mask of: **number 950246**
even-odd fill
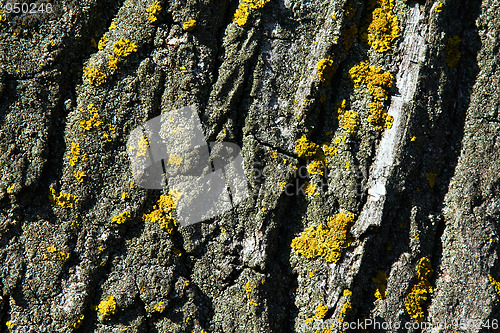
[[[13,2],[15,3],[9,2],[2,8],[5,13],[12,13],[16,14],[20,13],[27,14],[48,13],[52,13],[54,11],[51,3],[35,3]]]

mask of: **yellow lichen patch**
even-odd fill
[[[493,277],[493,276],[489,274],[488,277],[490,281],[490,284],[494,287],[495,291],[499,297],[500,295],[500,282],[496,281]]]
[[[2,22],[6,21],[6,16],[1,10],[0,12],[0,22]]]
[[[143,136],[138,143],[138,147],[137,156],[146,156],[147,148],[151,146],[150,145],[149,142],[147,138]]]
[[[98,306],[97,309],[101,314],[105,316],[113,314],[117,313],[116,312],[116,302],[114,296],[107,296],[107,300],[105,301],[101,301]]]
[[[461,52],[459,51],[459,47],[462,40],[457,36],[453,36],[448,39],[446,47],[446,53],[447,51],[446,60],[446,64],[450,67],[455,67],[460,59],[461,55]]]
[[[68,155],[67,157],[69,161],[70,166],[75,166],[78,161],[78,156],[76,156]]]
[[[53,253],[57,251],[57,249],[55,245],[54,245],[47,247],[47,250],[49,253]]]
[[[325,156],[331,157],[337,155],[337,148],[335,147],[330,146],[327,144],[323,144],[322,147],[323,152]]]
[[[352,25],[350,26],[344,30],[342,34],[344,39],[344,47],[347,52],[352,46],[354,42],[354,38],[355,38],[358,32],[358,29],[356,25]]]
[[[84,179],[86,176],[85,172],[83,171],[74,171],[74,175],[78,182],[81,183],[82,183]]]
[[[182,162],[183,158],[175,154],[170,154],[168,160],[168,164],[173,165],[180,165]]]
[[[317,174],[324,175],[324,171],[326,168],[326,160],[324,159],[317,159],[313,161],[307,166],[307,170],[309,174]]]
[[[346,317],[352,310],[352,305],[349,301],[345,303],[344,303],[341,309],[338,320],[340,325],[342,325],[344,322]]]
[[[328,85],[330,84],[330,82],[334,75],[337,69],[336,65],[330,57],[322,59],[318,63],[317,68],[317,72],[320,79],[323,84]]]
[[[157,202],[157,206],[155,206],[155,210],[148,214],[144,214],[142,220],[150,222],[158,222],[161,228],[172,234],[176,225],[177,227],[177,221],[170,215],[175,208],[182,194],[176,190],[169,190],[169,195],[161,195],[159,200]]]
[[[325,258],[327,262],[336,262],[340,259],[343,249],[347,248],[351,243],[351,236],[349,230],[354,221],[354,214],[341,212],[327,219],[327,225],[321,224],[316,227],[310,227],[305,229],[300,236],[293,239],[290,247],[296,252],[303,255],[307,258],[315,258],[320,256]]]
[[[108,55],[109,58],[108,63],[108,69],[112,70],[112,71],[117,69],[117,65],[120,61],[120,60],[112,55]]]
[[[153,309],[158,312],[162,313],[164,309],[164,302],[162,301],[160,301],[157,306],[154,306]]]
[[[340,127],[350,134],[353,135],[356,133],[358,126],[360,122],[360,119],[356,111],[349,110],[338,116],[338,118],[340,122]]]
[[[49,195],[49,199],[51,203],[55,204],[62,207],[63,208],[72,208],[74,207],[74,203],[78,200],[74,195],[67,193],[62,193],[62,192],[58,195],[56,195],[55,189],[51,188],[50,189],[51,194]]]
[[[121,195],[122,200],[126,200],[130,198],[130,196],[128,192],[123,192]]]
[[[80,147],[79,143],[73,142],[71,142],[71,153],[74,155],[80,155],[81,151],[80,152]]]
[[[442,9],[443,3],[440,1],[435,5],[434,10],[437,14],[438,13],[442,11]]]
[[[71,324],[72,327],[75,328],[79,328],[81,325],[85,316],[82,314],[81,314],[76,321]]]
[[[429,295],[433,293],[433,290],[431,285],[429,279],[433,272],[431,265],[430,258],[422,257],[417,265],[417,276],[418,282],[414,286],[409,294],[405,297],[405,306],[408,313],[416,322],[422,322],[424,318],[423,305],[427,299]]]
[[[303,185],[305,186],[304,191],[305,194],[310,196],[314,195],[316,191],[317,185],[307,182]],[[317,194],[319,194],[318,192]]]
[[[271,157],[271,158],[276,159],[278,155],[277,156],[277,152],[273,151],[270,150],[269,153]]]
[[[437,174],[435,173],[426,173],[426,177],[428,182],[431,189],[433,189],[435,185]]]
[[[316,155],[319,147],[313,142],[308,140],[305,134],[300,139],[296,140],[295,145],[295,147],[299,157],[307,159],[310,159]]]
[[[11,329],[15,326],[12,322],[12,320],[11,322],[10,320],[6,322],[6,326],[10,329]],[[0,20],[1,22],[1,18]]]
[[[99,116],[97,108],[92,104],[93,103],[89,104],[87,108],[89,112],[93,116],[88,120],[84,119],[80,121],[80,125],[81,135],[85,137],[85,131],[89,131],[93,128],[91,127],[97,128],[101,128],[101,127],[105,120],[105,118]],[[108,131],[112,132],[113,134],[115,131],[114,126],[112,125],[108,125]],[[105,138],[107,138],[109,142],[112,139],[110,138],[108,133],[104,129]]]
[[[7,187],[7,192],[8,194],[12,194],[14,191],[15,185],[14,183],[10,185]]]
[[[126,57],[132,53],[137,51],[137,45],[128,39],[121,38],[121,39],[114,43],[114,50],[113,50],[116,55],[122,57]]]
[[[269,2],[271,0],[242,0],[247,3],[248,3],[249,7],[253,9],[257,9],[262,8],[265,4]]]
[[[183,30],[186,31],[190,32],[194,30],[196,26],[197,23],[196,20],[192,19],[183,23]]]
[[[236,21],[237,24],[241,26],[245,25],[247,21],[249,13],[248,6],[247,6],[244,4],[242,2],[236,10],[233,20]]]
[[[107,38],[104,34],[99,41],[98,44],[98,49],[101,50],[105,48],[107,43]]]
[[[388,96],[387,93],[392,86],[394,78],[390,72],[384,72],[381,67],[376,66],[372,65],[370,66],[365,62],[360,62],[352,67],[349,71],[349,77],[356,87],[361,84],[366,84],[371,95],[377,100],[382,101],[386,100]]]
[[[389,1],[379,1],[378,3],[382,7],[374,9],[371,16],[371,21],[368,27],[366,37],[365,37],[369,45],[373,47],[378,52],[384,52],[391,49],[391,44],[393,40],[400,36],[399,32],[399,22],[397,17],[393,11],[393,0]]]
[[[376,289],[374,295],[377,299],[384,299],[387,295],[387,276],[385,272],[381,270],[379,270],[376,275],[372,280],[376,285]]]
[[[154,22],[157,20],[157,17],[160,12],[162,8],[159,2],[157,1],[153,1],[149,8],[145,11],[149,14],[148,19],[149,21]]]
[[[117,26],[115,22],[112,22],[109,27],[109,31],[110,30],[116,29]]]
[[[112,217],[111,222],[118,223],[116,224],[121,224],[126,222],[130,219],[131,215],[131,213],[127,211],[125,211]]]
[[[377,101],[369,104],[370,113],[367,120],[375,129],[381,131],[385,128],[391,129],[393,121],[393,116],[389,115],[383,108],[383,104]]]
[[[328,306],[323,304],[320,302],[316,308],[315,311],[315,316],[320,319],[324,318],[326,314],[328,311]]]
[[[83,70],[84,78],[86,79],[89,84],[94,85],[94,84],[98,86],[106,82],[107,80],[107,75],[99,71],[99,70],[95,68],[85,67],[84,65]]]
[[[70,253],[60,252],[58,255],[58,260],[65,262],[70,259]]]
[[[187,287],[190,285],[190,281],[188,280],[187,279],[184,283],[186,288]]]

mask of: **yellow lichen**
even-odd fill
[[[126,222],[130,219],[131,213],[127,211],[125,211],[112,217],[111,222],[118,223],[116,224],[121,224]]]
[[[122,57],[126,57],[132,53],[137,51],[137,45],[128,39],[121,38],[121,39],[114,43],[114,53],[118,56]]]
[[[317,154],[319,146],[315,144],[315,143],[308,140],[305,134],[300,139],[296,140],[295,145],[295,147],[299,157],[307,159],[310,159]]]
[[[75,328],[79,328],[81,325],[85,316],[82,314],[81,314],[76,321],[71,324],[72,327]]]
[[[12,329],[14,327],[14,323],[13,325],[12,320],[11,322],[10,320],[6,322],[6,326],[10,329]],[[0,20],[1,22],[1,17]]]
[[[84,77],[87,81],[88,83],[92,85],[94,84],[98,86],[106,82],[107,78],[107,75],[99,71],[99,70],[95,68],[85,67],[84,65],[83,69]]]
[[[144,214],[142,218],[144,221],[153,222],[159,222],[161,229],[166,230],[169,234],[173,233],[175,225],[177,227],[177,222],[171,215],[176,206],[178,201],[182,194],[176,190],[170,189],[168,195],[161,195],[154,210],[148,214]]]
[[[6,16],[1,10],[0,12],[0,22],[2,22],[6,21]]]
[[[71,153],[75,155],[80,155],[81,151],[80,152],[80,147],[79,143],[73,142],[71,142]]]
[[[322,83],[326,85],[329,85],[331,80],[333,77],[337,69],[336,65],[330,57],[322,59],[318,62],[317,67],[317,73]]]
[[[340,325],[342,325],[344,322],[346,317],[352,310],[352,304],[349,302],[345,302],[347,303],[344,303],[341,309],[338,320]]]
[[[55,204],[62,207],[63,208],[72,208],[74,207],[74,203],[79,200],[74,195],[67,193],[62,193],[62,192],[58,195],[56,195],[55,189],[51,188],[50,189],[51,194],[49,195],[49,199],[51,203]]]
[[[130,196],[128,192],[123,192],[121,196],[122,198],[122,200],[126,200],[130,198]]]
[[[372,280],[376,285],[376,289],[374,295],[377,299],[384,299],[387,295],[387,276],[385,272],[381,270],[379,270],[376,275]]]
[[[310,196],[314,195],[316,191],[317,185],[307,182],[303,185],[305,186],[304,191],[305,194]]]
[[[14,183],[10,185],[7,187],[7,192],[8,194],[12,194],[14,191],[15,185]]]
[[[116,302],[114,296],[107,296],[107,300],[105,301],[101,301],[98,306],[97,309],[101,314],[105,316],[113,314],[117,313],[116,312]]]
[[[349,110],[344,113],[339,115],[338,118],[340,122],[340,127],[345,130],[348,134],[354,135],[360,122],[360,119],[356,111]]]
[[[107,43],[107,38],[104,34],[99,41],[98,44],[98,49],[100,50],[104,49]]]
[[[57,249],[55,245],[54,245],[47,247],[47,250],[49,253],[53,253],[57,251]]]
[[[416,322],[422,322],[424,319],[424,311],[422,307],[429,295],[433,293],[433,290],[431,285],[429,279],[433,272],[431,265],[430,258],[422,257],[417,265],[417,276],[418,282],[414,286],[409,294],[405,297],[405,306],[408,313]]]
[[[335,147],[330,146],[327,144],[323,144],[322,149],[325,156],[331,157],[337,155],[337,148]]]
[[[440,1],[435,5],[434,10],[437,14],[438,13],[442,11],[442,9],[443,3]]]
[[[109,31],[110,30],[116,29],[117,26],[115,22],[112,22],[109,27]]]
[[[149,142],[147,138],[143,136],[138,143],[138,147],[137,156],[146,156],[147,150],[148,146],[149,148],[150,146]]]
[[[381,131],[385,128],[392,128],[393,117],[386,112],[383,108],[383,104],[377,101],[369,104],[370,114],[367,120],[375,129]]]
[[[360,62],[352,67],[349,71],[349,77],[356,87],[362,84],[367,86],[369,92],[376,101],[369,104],[370,110],[370,114],[368,117],[368,122],[375,128],[381,132],[384,128],[391,128],[394,120],[393,116],[389,115],[384,111],[382,103],[388,98],[388,92],[392,85],[394,78],[390,72],[385,72],[379,67],[374,65],[370,66],[365,62]]]
[[[157,306],[154,306],[153,309],[158,312],[162,313],[164,309],[164,302],[162,301],[160,301]]]
[[[271,0],[242,0],[247,3],[248,3],[249,7],[253,9],[257,9],[262,8],[265,4],[269,2]]]
[[[175,154],[170,154],[168,160],[168,164],[173,165],[180,165],[182,163],[183,159],[183,158]]]
[[[459,51],[459,47],[462,40],[457,36],[453,36],[448,39],[446,47],[446,53],[447,51],[446,60],[446,64],[450,67],[455,67],[460,59],[461,55],[461,52]]]
[[[400,36],[399,32],[399,22],[397,17],[393,11],[393,1],[380,1],[379,3],[381,7],[375,9],[372,13],[371,22],[368,27],[366,35],[366,39],[369,45],[373,47],[378,52],[384,52],[391,49],[391,44],[393,40]]]
[[[159,2],[157,1],[153,1],[149,8],[145,11],[149,14],[148,19],[149,21],[154,22],[157,20],[157,17],[160,12],[162,8]]]
[[[324,305],[320,302],[316,308],[315,311],[315,316],[320,319],[324,318],[326,314],[328,311],[328,306],[326,305]]]
[[[78,160],[78,156],[76,156],[68,155],[67,157],[69,161],[70,166],[75,166]]]
[[[75,177],[79,183],[82,183],[84,179],[86,176],[85,172],[83,171],[76,171],[75,169],[74,174]]]
[[[120,61],[119,59],[111,55],[108,55],[109,58],[108,63],[108,69],[112,70],[116,70],[117,69],[117,65]]]
[[[313,161],[307,166],[307,170],[309,174],[317,174],[324,175],[324,171],[326,168],[326,161],[323,159],[318,159]]]
[[[70,253],[60,252],[58,255],[58,260],[65,262],[70,259]]]
[[[490,281],[490,284],[494,287],[495,291],[499,297],[500,295],[500,282],[496,281],[493,277],[493,276],[489,274],[488,277]]]
[[[186,31],[190,32],[194,30],[196,26],[197,23],[196,20],[192,19],[183,23],[183,30]]]
[[[236,21],[237,24],[241,26],[245,25],[247,21],[249,13],[248,6],[247,6],[244,4],[242,2],[236,10],[233,20]]]
[[[290,247],[296,252],[303,255],[308,258],[324,257],[327,262],[337,262],[340,258],[343,250],[351,245],[351,236],[349,230],[354,222],[354,214],[341,212],[327,219],[327,225],[321,224],[316,227],[312,226],[305,229],[300,236],[293,239]]]

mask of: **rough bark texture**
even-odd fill
[[[463,0],[435,2],[394,0],[394,11],[399,21],[400,35],[386,52],[377,52],[357,35],[351,48],[344,31],[355,24],[361,33],[373,9],[361,0],[271,0],[262,8],[250,10],[247,23],[241,26],[232,20],[239,2],[224,0],[165,0],[155,22],[151,22],[146,11],[153,1],[82,0],[54,2],[54,13],[8,14],[0,26],[0,317],[2,328],[14,332],[236,332],[312,332],[335,328],[350,303],[345,322],[375,318],[380,323],[401,323],[399,332],[438,331],[491,332],[500,314],[497,291],[488,278],[500,279],[500,268],[497,260],[500,214],[500,73],[499,62],[500,4],[498,0]],[[229,141],[241,146],[250,196],[234,209],[214,219],[176,229],[172,234],[141,218],[155,206],[161,192],[129,186],[133,179],[125,145],[130,132],[150,118],[192,104],[198,111],[207,141]],[[355,214],[351,243],[337,262],[327,262],[324,257],[307,258],[291,249],[292,240],[308,227],[320,225],[341,210]],[[367,122],[371,97],[366,87],[355,87],[347,74],[350,68],[363,60],[395,76],[385,107],[394,118],[392,127],[379,132]],[[415,323],[404,302],[418,281],[417,265],[422,257],[429,258],[434,272],[429,280],[434,291],[422,305],[424,322],[436,325],[448,322],[448,328],[404,328],[405,323]],[[325,175],[300,173],[309,162],[298,156],[294,142],[305,134],[313,143],[334,145],[334,138],[347,136],[335,156],[329,157]],[[356,135],[348,135],[339,125],[335,104],[345,98],[361,118]],[[108,142],[99,128],[81,134],[80,121],[91,117],[88,105],[93,103],[106,125],[114,124],[116,131]],[[109,56],[120,37],[135,42],[138,50],[125,58],[115,70],[108,69]],[[49,202],[50,188],[77,196],[74,208],[63,208]],[[321,82],[317,64],[328,56],[339,66],[329,85]],[[459,63],[449,67],[447,43],[451,36],[461,37]],[[108,76],[102,85],[89,84],[83,74],[83,66],[98,68]],[[372,280],[380,270],[387,274],[387,297],[374,297],[378,285]],[[116,313],[104,315],[94,308],[109,296],[116,298]],[[81,154],[75,166],[68,164],[72,141],[80,144]],[[131,211],[131,218],[121,225],[110,220],[124,211]],[[303,192],[305,182],[318,185],[318,196]],[[467,320],[485,327],[458,327],[451,320]],[[319,303],[329,307],[323,318],[312,318]],[[101,50],[92,46],[91,39],[98,41],[105,33],[108,43]],[[183,31],[183,23],[191,19],[198,21],[195,30]],[[73,175],[76,169],[88,175],[80,184]],[[69,260],[58,259],[58,252],[70,253]]]

